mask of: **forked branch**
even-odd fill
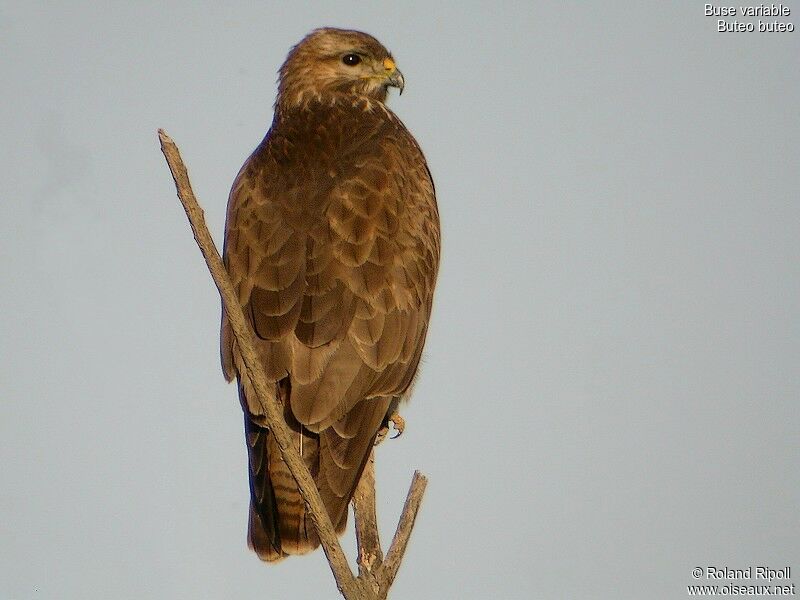
[[[396,575],[409,538],[426,483],[425,477],[416,472],[396,532],[385,561],[382,558],[375,515],[374,466],[372,456],[358,489],[354,503],[359,554],[359,577],[354,577],[314,481],[291,440],[290,433],[283,419],[279,401],[269,391],[266,378],[255,350],[251,331],[219,253],[206,226],[203,212],[192,190],[186,167],[174,142],[163,130],[158,130],[160,144],[175,183],[178,195],[188,218],[195,238],[217,287],[245,366],[271,431],[307,505],[339,590],[347,600],[384,600]]]

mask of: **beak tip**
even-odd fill
[[[404,89],[405,83],[404,78],[402,74],[399,69],[394,68],[393,72],[391,74],[388,79],[388,85],[392,87],[396,87],[399,91],[399,93],[401,96]]]

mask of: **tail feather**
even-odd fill
[[[270,562],[280,561],[288,555],[303,554],[314,550],[320,543],[306,506],[292,475],[282,458],[276,441],[268,429],[259,425],[245,414],[245,428],[248,452],[251,498],[248,525],[248,544],[262,560]],[[310,432],[295,420],[290,410],[284,410],[287,423],[297,440],[296,445],[313,477],[338,535],[344,531],[347,520],[347,508],[370,453],[375,437],[388,408],[388,400],[377,399],[360,402],[345,418],[361,420],[360,432],[353,439],[341,439],[332,427],[318,434]],[[341,456],[343,443],[347,446],[348,460],[343,462]]]

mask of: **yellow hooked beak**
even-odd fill
[[[402,94],[404,87],[404,79],[402,73],[397,68],[393,59],[387,57],[383,61],[383,65],[388,86],[399,88],[400,94]]]

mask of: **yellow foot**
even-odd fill
[[[395,428],[396,434],[390,438],[395,439],[401,436],[404,431],[405,427],[405,420],[396,412],[388,417],[387,422],[387,427],[389,422]]]
[[[401,436],[405,428],[405,420],[397,413],[393,413],[392,415],[388,416],[379,430],[374,445],[376,446],[383,442],[386,438],[390,430],[390,423],[396,432],[394,436],[390,436],[390,439],[395,439]]]

